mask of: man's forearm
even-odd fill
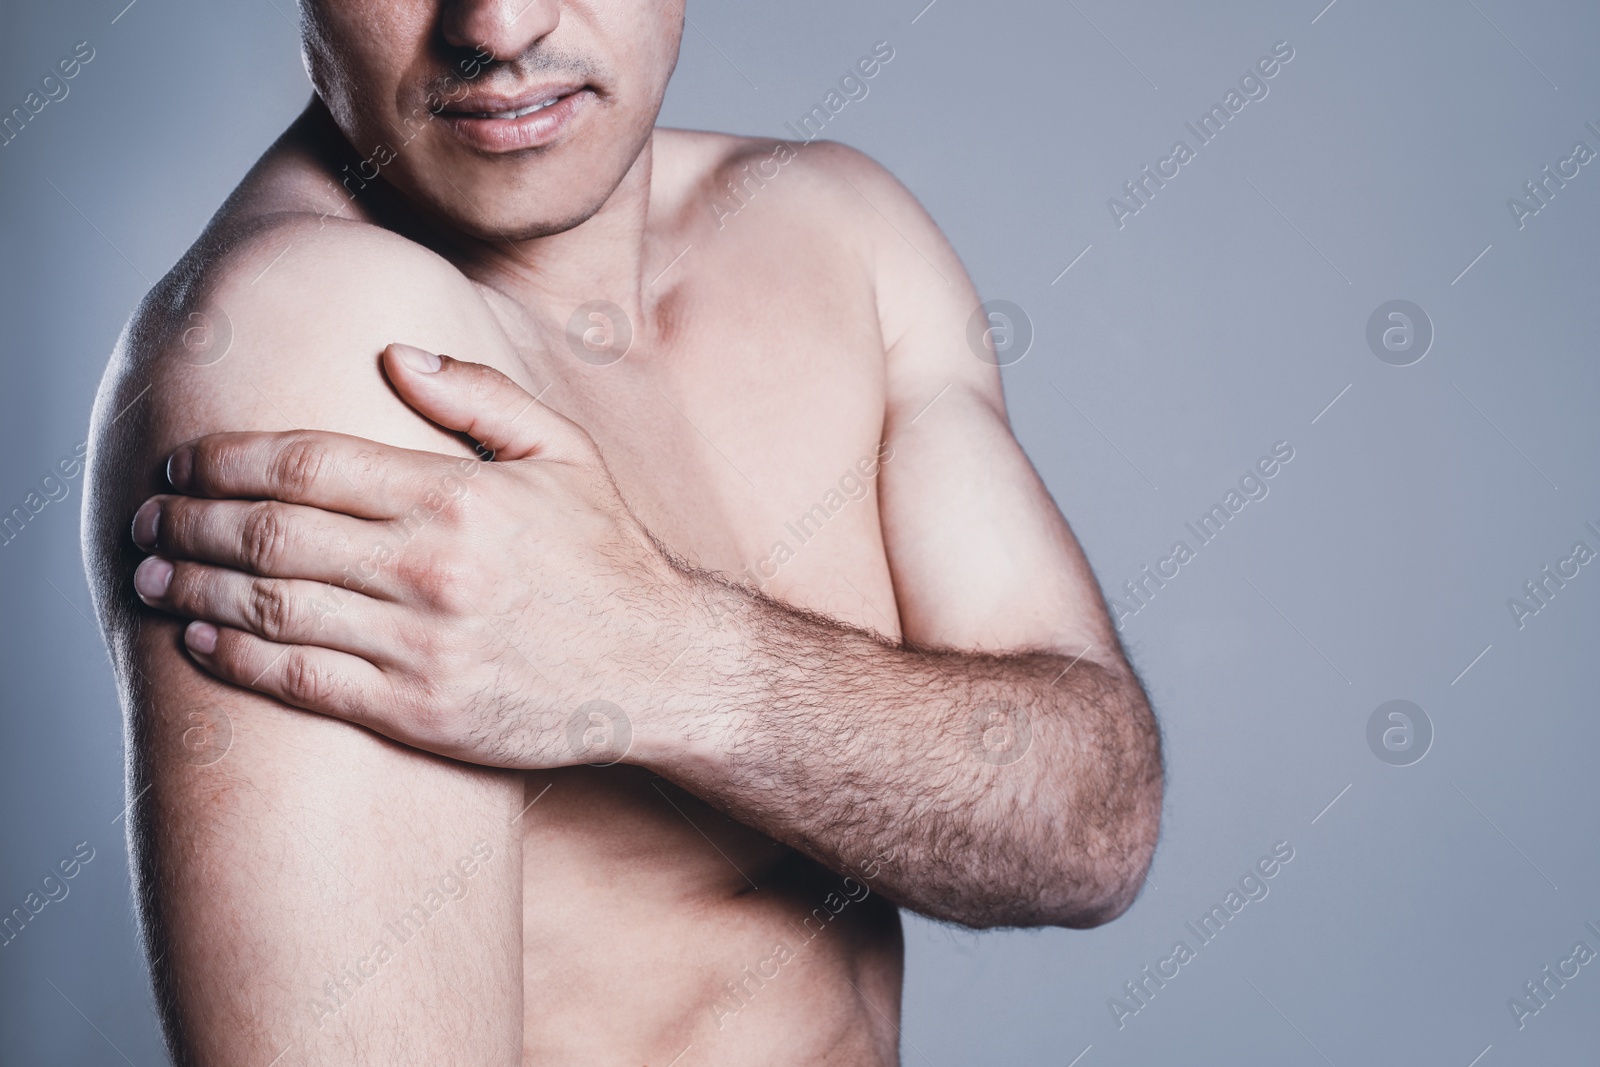
[[[912,650],[697,575],[695,582],[720,619],[680,660],[656,691],[661,743],[643,745],[641,761],[730,814],[838,870],[881,858],[875,882],[895,902],[934,917],[974,925],[1092,925],[1119,915],[1135,896],[1154,847],[1163,784],[1157,730],[1142,690],[1115,650],[1093,649],[1078,658],[1049,652],[1011,655]]]

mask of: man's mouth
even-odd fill
[[[447,106],[438,116],[459,137],[481,152],[504,153],[548,146],[560,138],[597,94],[588,86],[580,83],[541,87],[516,94],[472,94]]]
[[[556,95],[542,101],[525,107],[510,110],[494,111],[466,112],[462,113],[467,117],[481,119],[516,119],[537,112],[558,102],[563,96]]]

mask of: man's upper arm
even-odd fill
[[[516,1060],[520,1034],[520,779],[418,753],[346,723],[309,714],[216,681],[187,659],[179,622],[142,607],[132,593],[131,515],[145,497],[164,490],[163,460],[178,443],[218,430],[333,429],[408,447],[469,453],[465,446],[412,414],[383,383],[377,353],[391,340],[456,350],[480,360],[503,355],[491,321],[452,310],[470,304],[470,285],[395,238],[291,223],[256,236],[163,306],[174,286],[158,290],[124,338],[97,403],[84,545],[100,615],[112,643],[127,717],[133,847],[157,988],[181,1062],[266,1063],[293,1045],[295,1062],[440,1062],[460,1054],[478,1063]]]
[[[884,536],[905,638],[914,644],[998,651],[1029,649],[1105,655],[1116,648],[1099,589],[1073,534],[1012,434],[1006,415],[998,367],[971,347],[970,323],[980,299],[949,242],[913,197],[885,170],[858,154],[847,153],[837,163],[854,186],[862,227],[867,233],[886,352],[887,399],[884,438],[894,448],[892,460],[883,464],[879,488]]]

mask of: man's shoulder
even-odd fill
[[[721,254],[709,260],[719,269],[807,288],[812,294],[843,289],[867,291],[886,351],[919,352],[924,360],[951,336],[962,338],[955,348],[967,352],[966,331],[978,299],[964,267],[945,235],[912,193],[884,166],[857,149],[831,141],[788,141],[671,130],[670,153],[685,191],[673,197],[686,245]]]
[[[147,390],[151,412],[166,421],[213,412],[243,415],[264,405],[283,408],[279,422],[336,418],[385,388],[377,372],[377,357],[386,343],[400,341],[424,347],[468,344],[496,333],[495,319],[471,282],[446,260],[413,241],[373,225],[316,214],[280,213],[212,228],[148,294],[122,334],[102,388],[102,401],[131,400],[130,390]]]
[[[119,345],[118,356],[132,372],[160,373],[163,368],[219,367],[212,379],[221,381],[240,361],[227,362],[236,350],[252,350],[254,372],[270,373],[281,364],[288,370],[319,346],[316,337],[348,320],[444,310],[473,295],[472,286],[451,264],[423,246],[377,226],[337,217],[295,212],[281,212],[213,226],[140,303]],[[259,349],[267,343],[293,339],[303,344],[267,354]],[[178,370],[187,382],[205,380]]]
[[[689,228],[724,233],[741,231],[755,240],[764,240],[770,230],[803,231],[838,241],[873,234],[871,228],[850,225],[885,211],[893,213],[917,208],[915,198],[879,163],[864,152],[838,142],[822,140],[800,141],[682,130],[660,130],[658,144],[666,146],[675,172],[673,200]]]
[[[494,316],[471,282],[447,261],[412,241],[374,226],[315,214],[282,213],[213,227],[148,294],[122,333],[101,384],[90,429],[90,493],[116,513],[158,476],[161,459],[177,444],[214,431],[320,429],[349,433],[409,447],[449,451],[458,443],[405,406],[389,388],[378,361],[383,348],[396,341],[503,364],[508,346]]]

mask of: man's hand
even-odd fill
[[[609,733],[568,729],[575,708],[644,691],[673,658],[662,638],[685,620],[689,576],[674,566],[628,509],[589,435],[492,369],[393,344],[383,355],[386,373],[404,399],[433,422],[471,437],[493,462],[399,449],[344,435],[316,432],[214,434],[176,449],[167,465],[174,494],[152,497],[136,512],[133,540],[150,555],[136,570],[135,587],[146,604],[192,620],[184,640],[195,660],[213,675],[306,709],[350,719],[412,746],[490,766],[540,768],[619,759],[624,753],[606,750]]]

